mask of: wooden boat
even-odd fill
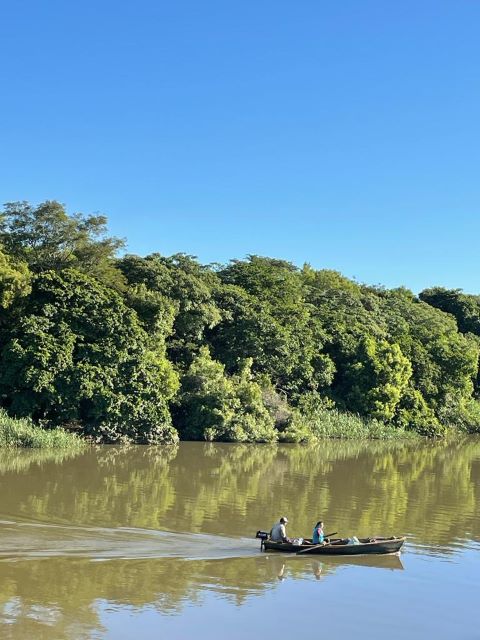
[[[389,537],[360,538],[358,543],[352,544],[348,538],[342,539],[332,539],[324,545],[313,545],[310,540],[304,540],[302,544],[275,542],[269,539],[262,540],[262,546],[265,551],[277,551],[289,553],[300,553],[304,555],[345,555],[349,556],[367,554],[385,554],[396,553],[400,550],[406,539],[405,537],[400,537],[393,536]]]

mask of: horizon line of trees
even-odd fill
[[[306,263],[301,269],[283,260],[252,255],[223,265],[201,265],[195,257],[184,254],[118,255],[125,242],[108,235],[105,216],[69,215],[59,202],[49,200],[37,206],[24,202],[7,203],[0,217],[0,405],[13,417],[29,417],[46,428],[62,425],[104,442],[164,443],[184,439],[239,441],[305,441],[315,435],[315,425],[327,411],[351,413],[404,430],[438,436],[453,428],[466,432],[480,432],[480,297],[438,287],[423,290],[418,296],[405,288],[390,289],[359,284],[332,270],[316,270]]]

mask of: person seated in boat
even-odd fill
[[[274,542],[290,542],[289,538],[287,538],[286,533],[286,525],[288,522],[288,517],[281,517],[278,523],[273,526],[270,532],[270,539]]]
[[[324,528],[323,521],[319,520],[316,524],[313,530],[312,538],[312,542],[314,545],[325,544],[326,544],[326,542],[324,534]]]

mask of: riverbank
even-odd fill
[[[86,446],[86,441],[75,434],[69,433],[63,429],[59,428],[46,430],[34,424],[28,419],[18,419],[9,417],[3,410],[0,410],[0,448],[43,448],[73,450],[78,450]]]
[[[365,418],[358,415],[346,412],[341,412],[335,409],[320,409],[305,418],[308,429],[314,439],[353,439],[376,440],[405,440],[420,439],[421,437],[418,433],[384,423],[378,420]]]
[[[385,424],[378,420],[366,419],[357,415],[335,410],[322,410],[308,416],[297,414],[293,423],[282,432],[278,432],[277,438],[270,443],[302,443],[306,444],[325,439],[352,440],[408,440],[421,439],[417,433]],[[39,449],[80,450],[92,442],[90,438],[70,432],[64,428],[45,429],[29,420],[9,417],[4,410],[0,410],[0,448],[34,448]],[[95,444],[106,444],[99,440]],[[216,442],[226,442],[225,438]],[[254,439],[243,442],[256,442]],[[179,438],[176,443],[183,439]]]

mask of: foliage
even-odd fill
[[[307,413],[302,414],[302,418],[312,435],[317,439],[326,438],[359,439],[401,439],[414,438],[415,434],[402,428],[397,428],[380,420],[374,418],[370,419],[352,413],[330,409],[321,406],[316,409]]]
[[[185,439],[197,439],[232,441],[260,441],[265,442],[277,440],[273,418],[263,404],[261,387],[252,379],[251,368],[251,361],[247,360],[243,363],[239,373],[231,376],[226,374],[224,365],[212,359],[207,347],[202,347],[182,379],[176,424],[181,436]]]
[[[205,331],[214,327],[220,321],[221,315],[214,299],[214,293],[217,283],[217,277],[210,269],[199,264],[194,257],[183,254],[176,254],[170,257],[164,257],[159,254],[153,254],[144,258],[128,254],[118,262],[118,267],[131,287],[143,287],[148,291],[169,300],[175,309],[173,328],[169,336],[167,344],[170,359],[181,368],[187,366],[203,344]]]
[[[445,425],[440,423],[432,409],[427,404],[425,400],[419,391],[409,386],[403,394],[397,406],[393,422],[402,429],[413,431],[426,436],[440,436],[445,435],[446,429]]]
[[[461,414],[461,408],[472,396],[474,389],[474,381],[477,377],[479,349],[478,344],[475,340],[459,332],[455,320],[449,315],[419,300],[409,300],[403,294],[399,295],[394,291],[383,294],[385,318],[390,335],[399,345],[404,355],[410,360],[412,367],[412,376],[411,383],[435,414],[446,426],[456,424],[456,416]],[[442,409],[447,405],[453,408],[447,416]]]
[[[72,450],[78,450],[85,446],[85,442],[75,434],[69,433],[63,429],[59,428],[51,430],[46,430],[34,425],[30,420],[26,418],[16,419],[9,417],[5,411],[0,408],[0,448],[14,448],[18,447],[37,448],[48,448]]]
[[[30,291],[30,274],[26,263],[17,260],[6,254],[0,248],[0,308],[7,308],[14,302],[16,298],[27,295]]]
[[[460,289],[449,290],[441,287],[435,287],[421,292],[419,298],[430,305],[454,316],[458,326],[459,331],[466,334],[480,346],[480,296],[463,293]],[[475,396],[478,397],[480,390],[480,378],[477,374],[475,381]],[[480,429],[480,422],[475,418],[475,429]]]
[[[480,336],[480,296],[465,294],[459,289],[451,290],[439,287],[435,287],[421,292],[419,298],[430,305],[454,316],[457,322],[459,329],[462,333],[466,333],[470,332],[476,335]]]
[[[150,346],[148,336],[140,326],[135,312],[128,308],[117,293],[91,278],[71,269],[66,269],[60,274],[48,271],[36,277],[21,320],[13,325],[5,337],[0,375],[0,390],[12,415],[29,416],[50,425],[82,423],[87,433],[111,441],[125,439],[141,442],[170,441],[177,437],[171,426],[168,403],[177,388],[176,377],[164,354],[162,345],[155,351]]]
[[[275,385],[294,398],[306,391],[327,387],[331,383],[335,364],[322,351],[325,334],[321,327],[313,322],[311,305],[306,303],[303,283],[298,270],[288,262],[251,255],[247,261],[234,261],[218,273],[225,286],[220,292],[218,302],[219,306],[227,311],[225,319],[212,333],[211,338],[217,357],[231,366],[240,357],[253,357],[254,371],[267,374]]]
[[[4,212],[0,217],[0,245],[4,245],[5,251],[16,259],[26,262],[31,270],[36,273],[48,270],[60,271],[65,268],[71,267],[96,277],[111,285],[121,286],[121,276],[115,268],[113,259],[116,252],[125,244],[121,239],[106,236],[106,217],[99,215],[85,216],[81,214],[68,215],[63,205],[55,201],[46,201],[35,207],[26,202],[12,202],[5,205]]]
[[[410,362],[402,353],[398,344],[390,344],[384,340],[376,340],[371,337],[365,337],[360,342],[353,359],[347,368],[344,382],[345,388],[345,402],[354,411],[388,422],[393,418],[397,406],[412,373]]]
[[[480,297],[438,287],[426,290],[417,296],[404,287],[391,290],[359,284],[332,270],[317,270],[306,264],[300,269],[286,261],[253,255],[222,265],[202,265],[195,257],[184,254],[116,257],[123,241],[108,236],[105,216],[69,215],[61,204],[50,200],[35,207],[25,202],[7,204],[0,219],[0,403],[13,416],[28,417],[46,427],[68,424],[98,441],[154,443],[187,439],[306,442],[326,434],[403,434],[412,432],[441,437],[453,429],[465,432],[480,432]]]

